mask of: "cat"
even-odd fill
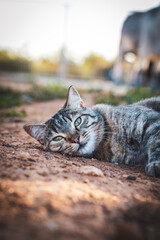
[[[113,106],[105,104],[99,104],[89,108],[85,107],[84,103],[76,89],[72,85],[68,91],[67,99],[63,107],[52,117],[44,123],[38,124],[30,124],[24,125],[24,130],[42,144],[45,150],[65,153],[74,156],[92,157],[101,160],[117,163],[124,163],[128,165],[144,165],[146,174],[150,176],[160,177],[160,97],[156,97],[148,99],[129,105],[117,106]]]

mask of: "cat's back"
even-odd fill
[[[132,105],[140,105],[151,109],[160,113],[160,96],[156,97],[154,97],[142,100]]]
[[[154,98],[143,100],[134,104],[127,105],[113,106],[106,104],[97,104],[94,108],[102,114],[109,122],[113,122],[113,123],[118,124],[125,123],[123,122],[129,123],[129,121],[135,121],[140,120],[145,122],[146,121],[155,119],[155,120],[160,118],[160,110],[159,112],[160,106],[160,97],[156,98]],[[137,122],[136,122],[137,124],[139,123]]]
[[[135,164],[141,162],[145,158],[147,149],[146,148],[146,143],[147,139],[146,134],[148,128],[150,132],[154,127],[156,122],[160,125],[160,113],[152,109],[142,105],[136,104],[121,106],[113,106],[102,104],[95,106],[95,110],[100,112],[103,116],[106,128],[105,130],[108,141],[104,142],[104,154],[107,160],[111,158],[110,154],[108,157],[108,144],[115,158],[111,159],[114,163],[115,159],[119,159],[119,162],[124,162],[124,160],[127,165],[131,162]],[[109,128],[109,134],[107,132]]]
[[[121,143],[124,142],[130,142],[130,139],[134,138],[135,139],[140,143],[142,142],[143,137],[144,137],[147,130],[147,129],[151,129],[151,130],[158,125],[160,126],[160,113],[152,109],[142,105],[136,104],[127,105],[121,106],[113,106],[102,104],[98,105],[96,105],[96,109],[102,114],[104,119],[106,128],[110,128],[112,138],[117,139],[116,141]]]

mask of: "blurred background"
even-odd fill
[[[32,84],[32,93],[23,94],[23,100],[27,101],[38,100],[35,96],[35,85],[42,86],[60,85],[66,87],[73,84],[76,88],[87,89],[90,91],[114,91],[118,87],[120,95],[131,86],[135,88],[140,87],[149,87],[149,94],[144,96],[151,96],[156,94],[151,92],[160,88],[160,0],[118,0],[54,0],[0,0],[0,27],[1,31],[0,42],[0,73],[1,97],[4,93],[4,87],[8,87],[25,92],[31,88],[28,84]],[[53,88],[52,92],[58,91]],[[47,90],[47,100],[49,89]],[[3,98],[0,105],[2,106]]]
[[[68,87],[73,84],[81,95],[88,107],[98,103],[106,103],[116,105],[133,103],[144,98],[160,95],[160,0],[0,0],[0,239],[7,240],[55,240],[90,239],[135,240],[160,240],[160,180],[144,176],[144,167],[128,167],[87,158],[67,156],[42,150],[42,146],[23,131],[23,124],[45,122],[64,104]],[[133,152],[137,147],[137,141],[132,141],[133,145]],[[144,124],[146,130],[148,125]]]

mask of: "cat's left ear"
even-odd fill
[[[67,107],[74,108],[78,108],[82,107],[81,108],[85,107],[84,103],[79,94],[77,90],[72,86],[69,87],[71,88],[69,88],[66,102],[64,106],[64,108]]]
[[[27,124],[23,126],[24,129],[29,135],[37,140],[39,140],[43,138],[44,134],[44,130],[46,125],[44,124]]]

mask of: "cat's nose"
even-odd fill
[[[73,143],[79,143],[80,138],[81,137],[77,136],[73,139]]]

